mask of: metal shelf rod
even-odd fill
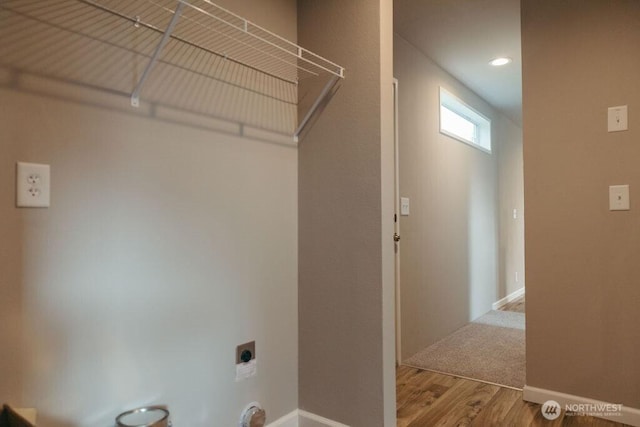
[[[268,56],[277,61],[282,62],[290,66],[297,68],[317,77],[318,73],[286,60],[275,55],[261,50],[260,49],[229,35],[214,29],[209,28],[205,25],[193,19],[192,21],[233,41],[246,47]],[[201,13],[227,25],[231,26],[237,30],[256,38],[260,39],[261,41],[281,50],[286,53],[290,53],[284,49],[249,32],[245,32],[245,30],[237,27],[236,26],[197,7],[190,4],[184,0],[179,0],[181,3],[191,7]],[[303,58],[302,59],[316,67],[323,69],[335,75],[336,73],[310,61]],[[249,65],[240,60],[233,58],[236,61],[248,66]],[[225,55],[220,55],[231,59],[232,57]]]
[[[324,70],[340,77],[344,77],[344,68],[337,64],[298,45],[264,28],[259,26],[244,18],[216,4],[209,0],[201,0],[204,2],[233,17],[243,21],[243,28],[238,27],[224,20],[224,22],[255,37],[280,49],[287,53],[321,68]],[[294,49],[297,53],[293,53],[254,34],[248,32],[249,25],[285,43]],[[303,52],[335,67],[338,71],[333,71],[321,66],[318,64],[303,57]],[[188,0],[178,0],[181,1],[188,2]]]
[[[191,4],[186,0],[179,0],[180,2],[205,15],[232,28],[258,40],[265,44],[281,51],[288,55],[335,75],[339,75],[339,72],[334,71],[310,60],[294,53],[249,31],[249,25],[267,33],[272,34],[260,27],[242,18],[238,17],[238,19],[242,19],[244,23],[243,27],[239,27],[198,7]],[[318,74],[293,62],[288,61],[273,54],[269,53],[229,35],[213,30],[222,35],[238,43],[255,50],[276,60],[297,68],[302,70],[310,74],[317,76]],[[216,6],[213,3],[203,0],[209,4]],[[291,43],[283,39],[284,42]],[[280,36],[273,35],[275,38]]]

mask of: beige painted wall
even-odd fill
[[[499,267],[498,276],[498,299],[508,296],[521,289],[525,286],[524,221],[525,223],[524,194],[523,159],[523,141],[522,128],[504,116],[498,114],[492,123],[497,144],[499,203],[499,244],[498,263]],[[514,219],[514,209],[516,212]]]
[[[299,395],[300,408],[351,426],[395,426],[395,400],[393,376],[393,296],[391,242],[392,182],[382,182],[383,177],[391,178],[392,146],[391,1],[298,1],[299,43],[346,66],[346,80],[299,148],[299,301],[300,380]],[[382,231],[387,231],[389,248],[383,249]],[[387,227],[383,226],[383,211],[387,216]],[[381,93],[384,86],[388,93]]]
[[[640,3],[636,1],[573,0],[561,2],[550,0],[523,0],[522,6],[525,195],[526,201],[527,347],[527,385],[640,408],[640,311],[638,305],[640,298],[638,251],[640,247],[639,207],[640,193],[640,128],[639,124],[640,88],[638,82],[640,34]],[[630,184],[632,211],[612,212],[608,210],[608,186],[617,184]],[[607,107],[629,105],[629,131],[607,133]]]
[[[0,401],[36,408],[41,425],[52,427],[111,425],[117,413],[143,404],[167,403],[176,425],[203,427],[236,425],[242,407],[256,399],[265,406],[271,421],[297,408],[297,149],[281,145],[275,145],[145,116],[145,110],[131,110],[128,99],[33,79],[13,81],[12,76],[0,73],[0,300],[3,304],[0,313]],[[52,167],[52,206],[48,209],[15,209],[15,161],[45,162]],[[246,9],[249,18],[289,35],[296,35],[295,1],[251,2],[256,10]],[[245,382],[235,382],[235,346],[250,340],[257,340],[258,376]]]
[[[410,216],[400,216],[401,239],[401,270],[402,358],[408,357],[490,310],[492,304],[512,291],[499,271],[515,268],[513,259],[499,258],[500,235],[504,236],[504,251],[523,256],[523,242],[512,237],[518,230],[501,215],[514,203],[522,203],[522,174],[518,175],[518,156],[522,142],[518,127],[447,73],[412,45],[396,35],[394,45],[395,75],[399,81],[400,192],[402,197],[410,197]],[[440,85],[492,120],[493,153],[488,154],[439,133],[439,89]],[[500,202],[499,179],[503,179],[505,199]],[[506,282],[500,286],[499,276]],[[501,168],[501,162],[510,167]]]

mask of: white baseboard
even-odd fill
[[[267,425],[267,427],[350,427],[348,426],[331,420],[302,410],[295,410],[290,413]]]
[[[299,427],[349,427],[349,426],[305,411],[299,409]]]
[[[567,394],[555,391],[538,388],[525,385],[523,391],[523,399],[526,401],[541,404],[549,400],[553,400],[559,403],[564,410],[565,405],[577,404],[602,405],[609,403],[584,397]],[[601,418],[637,427],[640,427],[640,409],[622,406],[620,415],[616,414],[612,416],[598,416]]]
[[[519,289],[510,294],[496,302],[495,301],[492,305],[492,310],[497,310],[501,308],[508,303],[513,301],[522,296],[525,294],[525,288],[523,287]]]
[[[265,427],[299,427],[299,412],[297,409],[269,424]]]

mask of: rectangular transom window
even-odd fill
[[[468,144],[485,152],[491,153],[491,124],[490,120],[470,107],[457,97],[441,87],[440,90],[440,132],[446,135]]]

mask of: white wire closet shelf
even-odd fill
[[[132,106],[139,106],[141,101],[168,105],[186,111],[251,125],[258,128],[292,136],[297,140],[344,77],[344,68],[207,0],[1,0],[0,5],[0,19],[7,23],[0,31],[0,64],[20,70],[42,73],[61,79],[130,95]]]

